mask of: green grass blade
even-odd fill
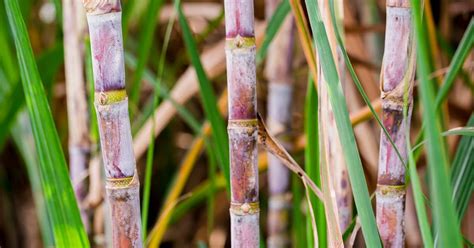
[[[216,190],[216,174],[217,176],[216,169],[216,157],[214,152],[213,152],[214,147],[213,148],[211,144],[209,144],[210,142],[207,137],[204,136],[206,145],[206,154],[207,152],[209,162],[208,163],[208,177],[210,182],[211,192],[215,192]],[[207,230],[210,234],[213,229],[214,224],[215,208],[215,194],[208,194],[207,201]]]
[[[256,57],[257,64],[260,64],[266,56],[268,48],[272,41],[275,36],[279,30],[286,17],[291,10],[290,5],[288,0],[283,0],[278,6],[267,25],[265,32],[265,36],[261,46],[260,47],[257,52]]]
[[[408,128],[405,133],[407,146],[408,156],[408,177],[411,182],[413,195],[418,223],[424,245],[426,248],[434,247],[432,235],[426,210],[425,203],[425,197],[422,189],[420,180],[417,172],[416,165],[416,161],[414,156],[414,152],[411,147],[410,138],[410,129]],[[407,118],[408,112],[408,95],[405,93],[404,98],[403,112],[404,118]]]
[[[313,33],[314,41],[316,45],[320,61],[328,86],[328,92],[331,105],[332,106],[341,144],[345,144],[343,147],[343,151],[348,170],[353,192],[355,203],[361,222],[361,226],[367,246],[370,247],[381,247],[380,241],[374,215],[364,174],[360,157],[358,151],[345,100],[335,64],[329,43],[324,24],[322,20],[318,4],[316,0],[306,0],[306,4]]]
[[[25,23],[22,18],[17,0],[5,0],[5,5],[17,52],[22,82],[29,114],[30,116],[40,167],[41,182],[47,210],[53,230],[56,247],[89,247],[88,240],[81,221],[78,208],[69,178],[66,163],[52,117],[51,111],[49,107],[34,58]]]
[[[430,188],[433,213],[432,214],[434,222],[435,230],[439,235],[436,243],[441,247],[462,247],[462,242],[459,227],[459,222],[455,213],[454,204],[448,199],[452,199],[452,193],[450,181],[448,175],[448,161],[440,133],[441,125],[436,111],[433,84],[432,80],[427,79],[430,74],[429,63],[429,52],[427,36],[422,24],[422,9],[420,0],[412,0],[415,29],[415,34],[417,46],[417,55],[418,67],[417,72],[419,83],[419,90],[423,112],[423,116],[425,127],[424,133],[427,139],[427,144],[428,172],[430,180]]]
[[[462,219],[469,202],[471,196],[474,189],[474,142],[474,137],[470,136],[462,137],[458,147],[452,164],[451,179],[453,190],[453,199],[456,211],[459,219]],[[470,128],[474,127],[474,115],[471,116],[467,124]]]
[[[292,243],[293,247],[305,247],[307,243],[306,242],[306,230],[307,232],[306,223],[306,218],[301,209],[301,204],[304,198],[303,187],[300,180],[298,176],[292,173],[292,181],[291,179],[292,187],[292,207],[291,211],[292,213],[291,217],[293,227],[292,230]]]
[[[210,122],[212,130],[212,137],[214,138],[216,145],[217,156],[227,183],[227,188],[230,193],[230,185],[229,160],[228,141],[224,122],[218,110],[216,97],[213,92],[212,86],[206,75],[202,65],[196,44],[188,24],[184,16],[179,0],[174,0],[175,7],[178,14],[179,22],[183,32],[183,37],[187,51],[198,76],[199,87],[204,109],[206,116]]]
[[[313,80],[309,78],[308,82],[305,106],[305,130],[307,141],[307,145],[305,151],[305,169],[308,175],[315,183],[319,187],[321,187],[320,167],[319,160],[319,149],[318,118],[318,97]],[[317,226],[317,230],[320,247],[327,247],[327,233],[325,212],[323,203],[321,200],[317,199],[315,195],[311,195],[310,199],[314,210]],[[308,230],[308,239],[307,247],[314,247],[312,231],[311,232],[312,226],[311,219],[307,218],[306,226]]]
[[[422,189],[421,184],[416,168],[416,163],[412,152],[408,153],[408,165],[410,180],[411,181],[414,200],[418,221],[423,242],[425,247],[429,248],[434,247],[432,235],[430,225],[427,214],[425,204],[425,198]],[[408,144],[408,150],[410,151],[410,144]],[[409,139],[406,140],[409,141]]]
[[[182,217],[189,211],[195,208],[199,204],[203,202],[207,198],[209,194],[214,194],[222,190],[226,187],[226,179],[221,175],[216,178],[216,183],[213,187],[210,181],[207,181],[196,188],[194,190],[190,195],[190,196],[186,198],[177,205],[173,210],[171,214],[171,218],[170,223],[174,223]]]
[[[474,136],[474,128],[472,127],[457,127],[459,128],[454,128],[449,130],[442,133],[441,134],[443,137],[448,136],[453,136],[457,135],[466,136]],[[421,148],[427,141],[428,140],[423,140],[415,145],[412,149],[412,152],[417,152],[419,148]]]
[[[138,61],[136,69],[133,76],[131,92],[130,97],[130,102],[132,106],[131,111],[133,113],[137,110],[139,102],[139,98],[141,87],[143,73],[150,54],[150,50],[152,46],[153,39],[157,22],[155,21],[160,11],[160,9],[163,4],[163,0],[153,0],[155,1],[150,1],[147,10],[145,17],[142,21],[143,28],[140,33],[138,53]]]
[[[454,83],[456,77],[459,72],[462,68],[462,66],[470,51],[474,44],[474,18],[472,18],[467,29],[464,34],[462,39],[458,47],[450,64],[449,70],[444,78],[443,83],[438,92],[436,98],[436,108],[439,109],[442,103],[446,98],[449,91]]]
[[[11,40],[9,32],[8,23],[6,16],[5,8],[3,2],[0,5],[0,51],[2,51],[2,58],[0,61],[0,65],[3,69],[6,75],[6,79],[11,83],[16,83],[19,79],[19,74],[17,66],[16,58],[14,52],[12,48]]]
[[[147,230],[148,216],[149,204],[151,188],[151,180],[153,164],[153,159],[155,143],[155,137],[153,132],[151,132],[150,137],[150,144],[147,153],[147,157],[145,173],[145,180],[143,196],[142,213],[142,227],[143,233],[142,238],[145,243],[146,240]],[[157,70],[158,71],[158,75],[152,97],[152,109],[155,109],[159,101],[158,97],[161,86],[160,82],[163,76],[165,59],[170,39],[172,28],[174,23],[174,19],[170,19],[166,30],[165,39]],[[152,115],[153,125],[152,130],[156,129],[155,128],[155,112],[153,111]]]

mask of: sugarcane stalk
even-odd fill
[[[139,184],[133,151],[128,108],[128,100],[125,88],[125,79],[121,19],[121,6],[119,0],[84,0],[84,4],[87,14],[91,43],[95,89],[95,104],[99,127],[100,139],[106,179],[106,192],[110,206],[112,234],[112,247],[142,247],[141,234]]]
[[[90,230],[90,223],[88,214],[83,204],[87,193],[87,189],[82,179],[87,170],[87,166],[90,152],[90,145],[88,125],[88,112],[84,78],[83,43],[85,24],[84,12],[78,1],[72,0],[63,0],[63,21],[64,43],[65,65],[65,77],[67,97],[68,125],[69,138],[68,142],[70,173],[71,180],[73,184],[75,195],[79,205],[82,221],[87,232]]]
[[[285,20],[270,46],[266,62],[265,74],[268,80],[268,102],[267,109],[268,111],[267,122],[269,130],[272,134],[284,134],[288,132],[291,119],[291,107],[293,87],[293,82],[291,70],[292,66],[293,48],[293,21],[291,16],[287,16]],[[289,170],[285,167],[279,159],[269,153],[268,156],[268,175],[269,193],[268,216],[267,224],[268,230],[268,234],[267,243],[268,247],[290,247],[289,222],[289,218],[291,205],[290,178]],[[265,3],[266,17],[269,21],[281,0],[267,0]],[[287,149],[291,149],[291,143],[287,136],[283,141]]]
[[[259,196],[257,154],[257,143],[256,94],[256,66],[255,62],[256,50],[254,28],[254,8],[252,0],[225,0],[226,53],[228,97],[229,106],[228,129],[230,156],[231,198],[230,214],[231,224],[231,247],[259,247]]]
[[[413,38],[411,8],[408,0],[388,0],[386,6],[387,13],[386,20],[386,27],[385,48],[382,67],[381,80],[382,120],[384,125],[399,151],[402,158],[406,161],[407,155],[406,138],[409,131],[413,98],[412,91],[414,80],[414,72],[415,58]],[[405,163],[401,161],[386,135],[382,131],[380,144],[379,163],[376,197],[376,217],[379,230],[384,247],[403,247],[405,242],[404,219],[406,187],[405,182]],[[407,117],[403,114],[404,104],[408,104],[407,109]]]

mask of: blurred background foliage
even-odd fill
[[[181,3],[183,10],[177,16],[172,2],[147,0],[139,1],[124,0],[122,4],[127,86],[130,102],[132,132],[135,138],[150,119],[156,117],[159,134],[155,140],[149,131],[143,134],[148,140],[137,161],[142,190],[149,189],[147,222],[148,235],[160,239],[162,247],[181,247],[198,246],[221,247],[229,245],[229,228],[227,184],[227,151],[224,116],[216,114],[226,112],[225,93],[226,85],[224,49],[224,17],[222,1],[185,1]],[[55,243],[54,228],[45,208],[60,209],[68,199],[64,198],[51,206],[43,190],[48,180],[62,182],[60,172],[56,178],[52,166],[49,174],[41,181],[39,150],[32,137],[42,117],[33,122],[32,112],[39,111],[47,116],[47,110],[39,105],[31,105],[29,115],[24,102],[34,95],[25,95],[21,81],[26,84],[17,55],[20,51],[15,44],[15,33],[10,27],[7,13],[12,15],[7,3],[15,0],[0,1],[0,247],[46,247]],[[446,79],[453,83],[443,98],[440,110],[443,117],[442,132],[458,127],[473,126],[473,95],[474,55],[472,51],[474,3],[469,0],[433,1],[423,17],[428,39],[426,47],[430,57],[424,61],[437,88]],[[67,118],[61,4],[60,0],[18,0],[34,56],[29,62],[37,68],[44,92],[50,108],[60,146],[57,151],[68,157],[68,123]],[[354,0],[345,2],[345,19],[343,26],[347,53],[370,101],[379,98],[379,78],[384,40],[385,1],[370,1]],[[474,142],[471,128],[457,133],[448,133],[444,140],[452,170],[450,176],[454,191],[455,206],[466,244],[474,240],[474,203],[471,199],[474,179]],[[93,158],[98,156],[98,138],[93,103],[88,36],[84,28],[83,51],[86,59],[84,73],[87,82],[90,124],[91,166],[83,179],[95,201],[90,198],[80,206],[86,206],[91,223],[87,228],[89,241],[93,247],[106,246],[109,238],[106,223],[105,205],[102,199],[104,189],[91,181],[101,177],[102,167],[92,167]],[[292,154],[301,165],[312,158],[304,157],[302,135],[307,134],[309,140],[316,138],[304,125],[308,113],[317,113],[308,109],[315,96],[305,92],[315,90],[307,87],[310,70],[300,41],[296,33],[292,74],[295,82],[290,135],[296,144]],[[266,116],[267,80],[263,74],[266,49],[285,16],[292,12],[287,1],[283,1],[278,12],[268,24],[264,19],[264,0],[255,0],[255,12],[258,49],[258,111]],[[376,184],[376,171],[380,130],[375,120],[368,120],[354,129],[370,194],[374,191]],[[306,208],[302,184],[293,179],[292,239],[295,247],[306,247]],[[410,190],[406,209],[407,246],[412,247],[422,246],[422,232],[418,226],[417,213]],[[431,211],[425,153],[419,148],[414,153],[419,182],[417,190]],[[262,234],[266,234],[267,185],[265,168],[266,160],[263,154],[260,161],[261,220]],[[346,96],[351,116],[360,112],[366,105],[354,86],[349,85]],[[421,105],[415,88],[415,103],[411,134],[414,147],[422,126]],[[144,154],[150,140],[154,141],[151,152]],[[457,62],[457,71],[452,70],[451,61]],[[349,237],[355,221],[343,237]],[[361,246],[362,238],[359,234],[355,244]],[[53,147],[51,140],[45,140],[45,146]],[[318,119],[307,117],[307,124]],[[210,136],[210,127],[217,131]],[[145,180],[147,168],[150,180]],[[308,144],[307,149],[316,149]]]

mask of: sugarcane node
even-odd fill
[[[255,37],[247,37],[239,35],[236,36],[232,38],[227,38],[226,41],[226,45],[228,49],[234,49],[232,48],[238,49],[242,49],[255,47],[256,43]]]
[[[121,11],[121,7],[120,0],[83,0],[83,4],[85,9],[86,9],[87,14],[95,15],[111,13],[112,12],[119,12]]]
[[[115,178],[107,178],[106,180],[108,189],[109,188],[125,188],[132,184],[134,177],[135,176],[129,176],[131,177]]]
[[[122,101],[126,99],[127,97],[126,91],[123,89],[118,90],[106,91],[96,92],[96,101],[101,105],[108,105]]]
[[[245,133],[249,136],[252,136],[257,129],[257,120],[255,119],[240,119],[236,120],[229,120],[228,126],[228,130],[230,131],[235,130],[240,133],[241,132]]]
[[[411,93],[411,86],[412,88],[411,84],[408,89],[407,89],[407,85],[402,82],[397,85],[394,89],[385,91],[384,89],[383,91],[383,80],[382,82],[381,99],[384,101],[389,101],[393,103],[394,104],[400,105],[404,103],[404,98],[405,90],[409,90],[407,91]]]
[[[237,215],[248,215],[255,214],[260,212],[259,203],[260,202],[252,202],[238,203],[232,202],[230,206],[230,212]]]
[[[405,194],[406,190],[406,185],[384,185],[378,184],[377,187],[378,188],[377,193],[383,195],[393,194],[397,195],[401,195]]]

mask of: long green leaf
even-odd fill
[[[459,219],[462,219],[469,202],[471,196],[474,189],[474,142],[474,138],[472,135],[462,137],[458,147],[452,164],[451,179],[453,190],[453,199],[454,203],[457,213]],[[471,116],[467,124],[467,126],[474,128],[474,115]]]
[[[428,77],[430,73],[429,64],[429,50],[426,32],[422,24],[422,10],[420,0],[412,0],[415,29],[415,33],[417,46],[417,56],[418,66],[417,73],[420,84],[418,89],[420,94],[423,111],[423,117],[425,128],[424,133],[427,139],[428,163],[428,170],[430,181],[430,188],[434,222],[436,232],[440,235],[437,244],[441,247],[462,247],[462,241],[459,228],[459,224],[452,201],[450,201],[452,192],[450,181],[448,175],[448,161],[440,133],[441,125],[436,111],[434,94],[433,83]]]
[[[293,227],[292,230],[292,243],[293,247],[304,247],[307,245],[306,240],[306,232],[308,231],[306,227],[306,216],[304,215],[300,206],[304,198],[303,187],[300,180],[298,176],[292,173],[292,206],[293,204],[292,211],[292,216],[291,218]]]
[[[43,192],[46,203],[46,207],[53,231],[56,246],[61,247],[89,247],[89,243],[80,218],[79,212],[67,171],[67,167],[58,136],[52,117],[51,111],[49,107],[34,58],[25,23],[21,15],[17,0],[5,0],[5,5],[11,29],[14,39],[19,63],[22,82],[28,110],[30,117],[37,151],[40,164],[40,173]]]
[[[419,226],[424,245],[424,247],[433,247],[433,240],[428,218],[427,216],[425,204],[424,199],[425,201],[424,193],[423,193],[419,177],[417,173],[416,165],[416,161],[414,157],[414,153],[411,148],[410,137],[410,129],[408,128],[405,133],[406,139],[406,143],[408,154],[408,166],[409,178],[411,182],[413,195],[417,216]],[[404,94],[403,114],[404,118],[408,118],[408,94]]]
[[[179,22],[183,32],[183,37],[187,51],[198,76],[199,86],[202,101],[205,113],[211,125],[212,131],[212,136],[216,143],[216,150],[220,165],[226,179],[228,192],[230,192],[230,185],[229,160],[228,141],[224,122],[218,110],[216,97],[213,92],[212,86],[207,77],[201,62],[197,47],[189,26],[185,18],[180,4],[180,0],[174,0],[175,7],[178,14]]]
[[[444,79],[443,83],[438,92],[435,100],[436,108],[440,108],[441,104],[446,98],[449,91],[454,83],[455,79],[457,75],[461,69],[463,64],[469,53],[474,44],[474,18],[472,18],[467,29],[464,34],[462,39],[456,51],[452,60],[448,71]]]
[[[369,247],[381,247],[380,240],[370,200],[367,186],[360,157],[358,151],[345,100],[337,71],[329,43],[324,24],[322,20],[318,4],[316,0],[306,0],[306,4],[314,39],[317,49],[324,76],[328,85],[328,92],[330,101],[334,114],[341,144],[344,144],[343,151],[349,174],[354,196],[356,206],[361,222],[361,226],[366,242]]]
[[[449,136],[454,136],[458,135],[465,136],[474,136],[474,128],[472,127],[457,127],[459,128],[454,128],[449,130],[442,133],[440,134],[444,137]],[[415,152],[427,142],[427,140],[423,140],[411,148],[412,151]]]
[[[437,111],[441,110],[441,105],[447,97],[450,90],[455,81],[456,77],[461,70],[465,60],[470,51],[474,44],[474,19],[471,19],[469,26],[465,32],[461,41],[451,61],[449,69],[444,79],[442,84],[437,93],[435,101],[435,108]],[[416,144],[420,144],[424,137],[423,132],[424,124],[421,131],[416,140]],[[422,150],[418,150],[414,156],[416,161],[420,156]]]
[[[305,130],[307,141],[307,145],[305,151],[305,169],[308,175],[315,183],[319,187],[321,187],[320,167],[319,158],[318,111],[318,95],[313,81],[310,77],[308,81],[307,92],[305,106]],[[327,247],[327,242],[326,217],[323,202],[315,197],[313,194],[310,198],[316,217],[317,229],[319,244],[320,247]],[[308,236],[307,243],[308,247],[314,247],[314,240],[312,240],[313,235],[311,230],[312,228],[311,219],[307,217],[307,222],[306,224]]]
[[[433,247],[433,240],[428,218],[426,213],[425,200],[422,189],[421,184],[416,168],[416,163],[412,152],[409,152],[408,157],[408,166],[410,179],[412,186],[412,188],[417,216],[421,234],[424,246],[428,248]],[[407,139],[408,151],[410,151],[409,139]]]
[[[226,187],[226,183],[224,177],[221,175],[216,177],[216,183],[213,188],[211,181],[207,181],[203,183],[196,187],[189,197],[185,198],[183,201],[179,202],[172,212],[171,217],[170,223],[174,223],[182,217],[189,211],[196,208],[197,205],[203,202],[207,198],[209,194],[214,194],[222,190]]]

